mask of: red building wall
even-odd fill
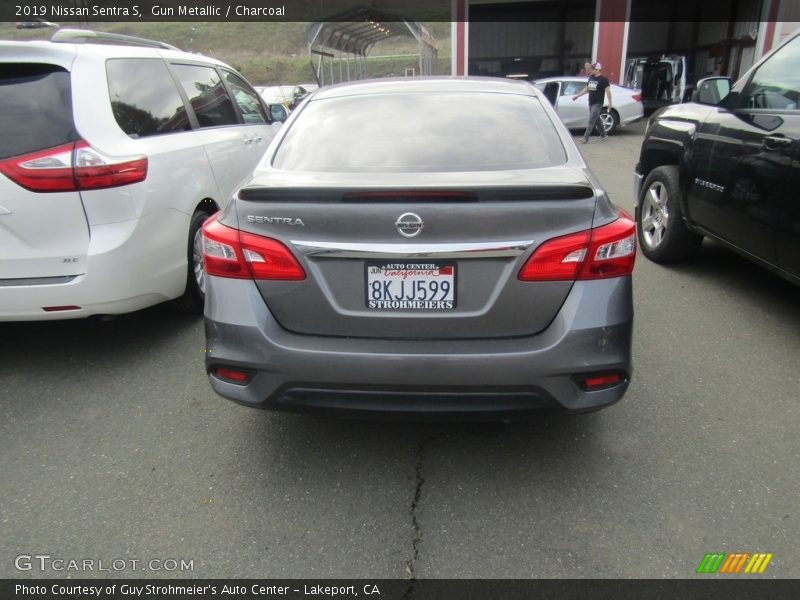
[[[598,13],[599,17],[597,25],[598,29],[596,61],[602,63],[604,75],[613,83],[619,83],[621,76],[621,66],[623,58],[623,50],[625,43],[625,30],[628,0],[597,0],[599,7]]]

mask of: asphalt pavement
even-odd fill
[[[800,477],[800,289],[706,240],[696,261],[664,268],[639,257],[635,271],[634,373],[631,387],[621,403],[598,413],[506,425],[415,424],[348,421],[257,411],[230,403],[213,394],[203,370],[204,340],[202,321],[158,307],[105,322],[0,323],[0,577],[354,577],[419,578],[570,577],[691,578],[706,552],[769,552],[775,555],[762,577],[800,577]],[[597,138],[580,148],[615,202],[632,211],[632,176],[643,129],[642,123],[620,131],[602,145]],[[52,560],[93,560],[94,571],[70,572],[52,570]],[[49,555],[45,571],[25,556]],[[166,570],[180,560],[191,561],[191,571]]]

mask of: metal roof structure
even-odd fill
[[[438,53],[437,42],[422,24],[388,11],[362,6],[331,16],[323,21],[312,23],[307,30],[307,40],[312,66],[319,86],[354,79],[363,79],[367,78],[366,59],[375,44],[393,37],[403,36],[414,38],[419,43],[418,64],[419,75],[434,75],[434,66]],[[338,79],[336,71],[334,65],[338,65]],[[318,59],[315,67],[314,57]]]

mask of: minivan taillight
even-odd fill
[[[628,214],[621,210],[618,219],[606,225],[594,229],[582,231],[549,240],[540,245],[524,265],[519,274],[519,280],[527,281],[589,280],[618,277],[631,274],[635,264],[636,242],[635,223]]]
[[[203,225],[203,254],[206,274],[229,278],[264,280],[303,280],[306,276],[305,272],[287,247],[279,241],[234,229],[222,224],[214,216]]]
[[[122,157],[116,157],[105,154],[93,148],[84,139],[48,149],[10,158],[0,161],[0,171],[17,184],[33,192],[59,192],[107,188],[122,186],[142,181],[147,177],[148,161],[147,157],[142,155]]]

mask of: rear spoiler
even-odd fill
[[[514,202],[560,200],[579,200],[595,196],[595,191],[590,185],[574,184],[545,184],[525,187],[482,188],[478,190],[450,189],[385,189],[343,188],[311,188],[293,187],[283,188],[251,186],[241,189],[238,193],[238,199],[249,201],[262,201],[336,203],[381,202],[396,203],[431,202]]]

